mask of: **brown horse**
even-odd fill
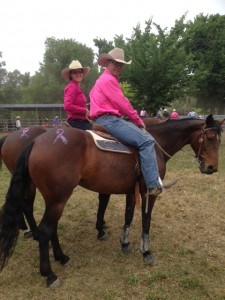
[[[0,265],[2,269],[13,251],[19,232],[19,220],[27,201],[26,192],[30,182],[34,183],[43,196],[46,206],[44,214],[38,228],[39,236],[40,266],[40,272],[42,276],[47,276],[47,286],[59,285],[59,281],[51,268],[49,257],[49,241],[51,241],[55,260],[63,264],[68,263],[69,257],[63,253],[58,238],[57,229],[59,220],[63,212],[64,207],[74,189],[78,185],[96,192],[108,194],[127,194],[125,221],[121,236],[121,244],[124,249],[129,248],[129,228],[133,218],[135,203],[133,195],[136,177],[135,166],[137,162],[135,155],[120,153],[115,153],[99,150],[96,146],[89,132],[82,131],[77,129],[67,128],[59,130],[51,130],[39,136],[27,146],[18,159],[16,168],[13,174],[4,205],[1,211],[0,230]],[[221,124],[213,119],[212,115],[209,115],[206,120],[184,119],[147,127],[157,141],[157,156],[161,179],[166,173],[166,161],[185,145],[190,144],[199,162],[200,172],[210,174],[217,171],[218,165],[218,153],[221,130]],[[142,177],[140,177],[140,190],[142,198],[142,227],[141,250],[146,263],[151,264],[154,260],[154,256],[149,250],[149,234],[152,211],[156,197],[146,197],[146,187]]]
[[[2,142],[0,142],[0,151],[2,159],[6,166],[12,175],[16,165],[16,162],[20,154],[27,144],[39,135],[47,131],[48,130],[41,126],[34,126],[27,128],[23,128],[17,131],[15,131],[2,138]]]
[[[0,158],[4,163],[10,172],[12,174],[16,166],[17,159],[24,148],[35,138],[41,134],[46,132],[48,130],[42,126],[33,126],[31,127],[23,128],[17,131],[15,131],[6,135],[0,139]],[[29,206],[24,207],[24,212],[30,228],[30,231],[26,230],[28,229],[24,218],[21,218],[20,229],[25,230],[24,237],[30,237],[32,231],[33,238],[38,241],[38,235],[37,228],[35,220],[33,216],[33,205],[35,197],[36,191],[35,185],[31,184],[30,189],[27,190],[27,195]],[[103,194],[100,196],[99,194],[99,203],[97,215],[96,229],[98,230],[98,239],[102,240],[106,239],[106,236],[104,230],[107,227],[104,220],[104,215],[109,201],[110,195]],[[153,124],[158,124],[163,121],[155,118],[145,117],[144,120],[146,126]],[[163,120],[164,123],[167,120]]]
[[[48,130],[41,126],[34,126],[27,128],[21,128],[20,130],[12,132],[6,135],[0,139],[0,158],[4,163],[7,168],[10,172],[12,174],[16,166],[17,160],[23,149],[35,138],[41,134],[46,132]],[[33,204],[36,193],[36,188],[32,183],[27,191],[27,196],[26,196],[29,200],[30,205],[28,207],[24,208],[24,212],[30,228],[32,232],[34,239],[38,240],[37,231],[37,226],[33,216]],[[27,230],[27,226],[23,216],[21,216],[20,225],[20,229]],[[28,232],[27,236],[30,236],[30,232]]]

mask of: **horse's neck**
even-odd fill
[[[152,128],[150,131],[156,142],[161,150],[165,152],[165,155],[168,161],[169,157],[166,154],[168,154],[172,156],[178,152],[180,150],[186,145],[191,144],[191,140],[192,133],[196,132],[197,128],[195,124],[185,124],[180,123],[180,126],[175,126],[175,123],[167,126],[156,126],[159,128]],[[173,121],[171,122],[175,122],[177,121]]]

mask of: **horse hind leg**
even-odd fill
[[[125,223],[122,230],[120,238],[120,243],[122,248],[122,252],[125,253],[129,253],[131,250],[131,245],[129,239],[129,232],[131,223],[133,219],[135,207],[135,195],[133,194],[127,194],[126,197],[125,219]]]
[[[23,233],[25,238],[29,238],[32,235],[34,239],[34,240],[38,240],[38,230],[36,222],[34,218],[33,211],[33,207],[36,194],[36,187],[32,184],[30,184],[26,191],[25,196],[23,208],[23,211],[26,217],[30,230]]]
[[[45,218],[44,217],[38,227],[39,233],[39,243],[40,263],[40,273],[43,277],[47,277],[47,286],[49,286],[55,282],[56,280],[57,282],[57,277],[53,272],[51,268],[49,257],[49,241],[51,237],[53,231],[54,230],[46,226],[45,222]]]
[[[60,246],[58,241],[57,230],[58,221],[62,213],[65,204],[63,205],[58,205],[53,202],[53,205],[46,205],[46,209],[45,210],[44,215],[38,227],[39,237],[39,242],[40,264],[40,274],[45,277],[47,277],[47,287],[57,287],[61,284],[59,280],[52,270],[50,263],[49,256],[49,245],[50,239],[52,243],[54,255],[56,259],[62,262],[68,261],[70,257],[67,257],[63,254]],[[46,203],[47,204],[47,200]]]
[[[61,265],[65,265],[70,259],[70,257],[64,254],[60,245],[57,232],[57,225],[52,236],[51,240],[53,252],[55,260],[60,262]]]

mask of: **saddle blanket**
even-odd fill
[[[89,130],[86,130],[87,132],[91,134],[96,145],[99,149],[106,151],[123,153],[130,154],[132,154],[131,150],[125,145],[118,141],[106,139],[98,135],[93,131]]]

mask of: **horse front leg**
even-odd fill
[[[120,240],[121,245],[123,253],[127,253],[131,251],[131,247],[129,239],[129,232],[131,223],[133,219],[135,206],[135,195],[133,194],[127,194],[126,197],[125,219],[125,222],[121,233]]]
[[[107,208],[110,197],[110,195],[108,194],[102,194],[100,193],[98,197],[99,201],[98,209],[97,214],[96,228],[98,231],[97,239],[102,241],[107,240],[107,237],[104,230],[105,229],[107,228],[106,221],[105,223],[104,217],[106,209]]]
[[[142,233],[141,244],[140,249],[142,253],[144,262],[149,265],[153,265],[155,259],[154,256],[149,249],[150,241],[150,234],[149,236],[151,222],[151,218],[152,212],[156,198],[157,197],[148,196],[145,194],[141,194],[142,202]]]

